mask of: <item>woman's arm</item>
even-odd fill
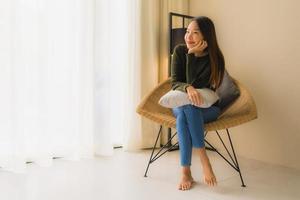
[[[187,53],[184,46],[179,45],[175,47],[174,52],[172,57],[171,72],[171,77],[172,89],[182,91],[187,93],[189,98],[193,105],[200,106],[203,102],[203,100],[199,92],[190,84],[186,83],[186,53]]]
[[[189,86],[186,88],[188,96],[193,105],[200,106],[202,103],[203,105],[203,99],[200,93],[192,86]]]
[[[184,50],[185,47],[181,45],[179,45],[175,47],[172,57],[171,66],[171,78],[172,88],[173,90],[177,90],[185,92],[187,92],[186,89],[191,84],[186,83],[186,69],[185,48]]]

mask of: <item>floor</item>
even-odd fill
[[[148,159],[151,152],[146,150],[133,153],[125,152],[121,149],[116,149],[114,157],[98,157],[95,159],[76,161],[69,161],[61,159],[56,159],[52,167],[41,167],[34,164],[29,164],[27,174],[16,174],[0,170],[0,198],[4,200],[94,200],[151,200],[170,199],[175,200],[186,199],[190,200],[194,199],[209,200],[233,200],[237,199],[248,200],[252,199],[259,200],[300,200],[300,171],[279,166],[272,165],[253,160],[238,157],[247,188],[242,188],[238,174],[234,171],[214,152],[208,152],[210,158],[218,180],[218,186],[213,188],[207,186],[202,183],[200,159],[194,153],[192,169],[194,178],[197,182],[195,186],[189,191],[181,191],[177,190],[180,169],[179,162],[178,151],[168,152],[167,156],[161,157],[158,161],[150,166],[147,179],[143,176]]]

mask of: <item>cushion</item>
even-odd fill
[[[169,108],[173,108],[189,104],[193,104],[192,103],[189,99],[187,93],[177,90],[171,90],[160,98],[159,103],[162,106]],[[203,104],[197,107],[206,108],[207,108],[214,104],[214,103],[218,101],[219,97],[218,97],[217,93],[210,89],[206,88],[201,88],[203,89],[195,89],[200,93],[203,98]]]
[[[224,76],[222,82],[220,86],[216,91],[219,97],[219,106],[221,110],[222,110],[229,106],[233,101],[239,97],[240,93],[239,89],[238,88],[231,77],[225,69]]]

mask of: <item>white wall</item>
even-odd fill
[[[226,66],[231,74],[238,79],[248,87],[252,93],[257,105],[258,111],[258,119],[251,122],[232,129],[233,141],[236,147],[237,154],[246,157],[299,169],[300,167],[300,82],[298,77],[300,73],[300,12],[298,11],[300,7],[300,1],[294,0],[254,0],[250,1],[228,0],[224,1],[216,0],[190,0],[190,14],[195,16],[200,15],[205,15],[211,18],[215,23],[219,43],[226,59]]]

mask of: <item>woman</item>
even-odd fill
[[[180,157],[182,169],[182,178],[179,185],[180,190],[189,190],[194,182],[190,169],[192,153],[193,146],[198,155],[199,154],[203,170],[204,182],[210,186],[216,185],[217,181],[215,176],[205,149],[204,136],[204,123],[216,120],[221,112],[217,102],[208,108],[202,108],[198,107],[203,101],[200,93],[197,92],[196,88],[210,88],[214,90],[220,86],[224,74],[225,64],[223,55],[218,45],[214,26],[213,22],[207,17],[202,16],[193,19],[187,28],[185,36],[185,45],[179,45],[175,47],[172,60],[172,89],[182,91],[187,93],[193,105],[187,105],[175,108],[173,108],[173,113],[176,118],[176,125],[178,136],[180,151]]]

